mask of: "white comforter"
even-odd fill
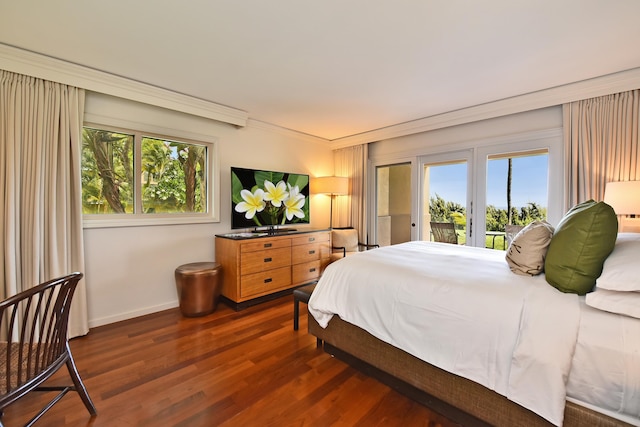
[[[530,409],[556,425],[562,425],[566,392],[565,387],[576,342],[580,318],[579,302],[577,295],[561,293],[547,284],[543,276],[525,277],[512,274],[504,259],[504,252],[429,242],[409,242],[356,254],[331,264],[324,273],[309,302],[309,311],[324,328],[335,313],[346,321],[362,328],[378,338],[436,366],[479,383]]]

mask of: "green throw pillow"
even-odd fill
[[[602,272],[604,262],[613,249],[617,238],[618,226],[617,217],[612,207],[602,202],[597,202],[590,200],[573,207],[563,218],[558,225],[552,238],[546,256],[544,268],[547,282],[563,292],[584,295],[592,290],[596,280]]]

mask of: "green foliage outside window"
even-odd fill
[[[430,198],[429,212],[431,217],[431,221],[438,222],[454,222],[453,218],[460,218],[460,214],[463,218],[466,218],[466,208],[458,203],[444,200],[440,195],[436,194]]]
[[[145,137],[85,127],[83,131],[82,170],[83,214],[125,214],[135,213],[135,190],[134,177],[139,177],[140,199],[141,213],[149,214],[193,213],[203,213],[207,211],[207,186],[206,171],[207,147],[202,145]],[[135,170],[134,156],[136,152],[141,153],[140,171]],[[141,146],[136,150],[137,142]]]
[[[82,176],[83,214],[133,213],[133,193],[134,189],[133,176],[133,135],[94,129],[84,127],[83,132],[82,159]]]
[[[437,194],[430,198],[429,211],[432,221],[439,222],[452,222],[456,224],[458,229],[464,229],[466,224],[466,208],[460,204],[455,202],[446,201]],[[537,203],[531,202],[521,208],[511,207],[512,225],[526,225],[536,220],[545,220],[547,216],[547,209],[538,205]],[[508,217],[507,210],[488,205],[486,209],[486,231],[505,231],[505,225],[508,224]]]

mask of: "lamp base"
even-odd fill
[[[628,218],[622,217],[624,218],[620,218],[619,231],[621,232],[636,233],[640,233],[640,218]]]

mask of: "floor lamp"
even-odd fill
[[[632,218],[622,217],[620,220],[619,231],[624,232],[640,232],[640,218],[637,217],[640,213],[640,181],[622,181],[618,182],[607,182],[605,190],[604,202],[611,205],[617,215],[632,215]]]
[[[330,204],[330,230],[332,227],[332,218],[333,202],[336,195],[347,195],[349,185],[348,178],[344,177],[329,176],[327,177],[319,177],[314,179],[314,193],[330,195],[331,199]]]

